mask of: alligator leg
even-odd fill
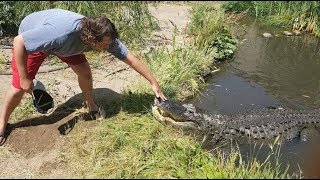
[[[320,133],[316,128],[312,127],[307,127],[303,129],[302,130],[300,133],[300,140],[305,141],[309,141],[313,140],[318,139],[320,138]]]

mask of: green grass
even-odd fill
[[[229,19],[222,9],[218,6],[213,3],[205,3],[196,3],[192,8],[190,12],[192,14],[190,26],[189,24],[188,29],[188,33],[193,39],[193,45],[199,48],[199,49],[203,49],[207,52],[216,52],[215,57],[214,55],[215,60],[221,60],[229,58],[233,55],[236,49],[237,41],[234,37],[233,33],[230,27]]]
[[[170,48],[166,47],[160,47],[156,49],[150,53],[146,54],[144,58],[149,68],[153,73],[158,80],[165,94],[170,98],[175,98],[181,100],[187,97],[194,95],[206,85],[203,79],[199,74],[204,71],[209,70],[213,67],[213,61],[211,60],[215,56],[214,52],[209,53],[205,53],[204,51],[192,46],[187,46]],[[148,90],[147,93],[152,93],[149,83],[144,83],[147,81],[143,79],[136,84],[135,85],[136,87],[134,91]]]
[[[10,119],[10,123],[15,123],[21,121],[21,119],[25,119],[30,118],[34,116],[36,116],[36,110],[32,102],[32,98],[30,94],[26,94],[19,105],[13,112]]]
[[[224,5],[227,11],[231,11],[236,12],[246,11],[250,14],[254,16],[258,19],[263,23],[276,26],[297,30],[304,31],[313,34],[318,37],[320,36],[319,27],[319,21],[318,21],[320,13],[319,9],[320,5],[319,1],[248,1],[240,2],[242,1],[231,1]]]
[[[238,167],[235,165],[240,153],[233,152],[230,157],[225,157],[220,153],[213,155],[204,150],[199,142],[192,136],[183,134],[183,132],[167,127],[155,122],[154,118],[148,114],[129,114],[122,111],[113,117],[103,121],[99,122],[98,126],[92,129],[87,129],[81,125],[77,126],[73,132],[71,148],[74,151],[65,155],[74,160],[71,164],[79,178],[251,178],[284,178],[282,175],[266,164],[263,166],[255,160],[251,162],[241,162]]]

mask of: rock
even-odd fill
[[[266,37],[269,38],[273,36],[269,33],[263,33],[263,37]]]
[[[293,34],[297,36],[301,35],[301,32],[298,30],[293,30]]]
[[[283,34],[287,36],[292,36],[292,33],[288,31],[283,31]]]

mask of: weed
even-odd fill
[[[271,25],[288,28],[295,30],[304,31],[313,34],[318,37],[320,36],[319,29],[319,21],[318,23],[319,15],[319,11],[320,3],[317,1],[253,1],[249,2],[233,1],[225,4],[227,11],[237,11],[235,12],[248,11],[252,15],[259,19],[264,23]]]

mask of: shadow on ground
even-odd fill
[[[37,117],[23,120],[17,123],[9,124],[7,128],[6,137],[8,137],[15,129],[35,126],[55,124],[61,120],[63,124],[59,125],[57,129],[61,135],[65,135],[69,133],[79,121],[88,121],[97,120],[87,112],[78,112],[79,109],[83,107],[83,96],[81,92],[72,97],[67,101],[63,104],[59,106],[49,115],[44,115]],[[109,118],[119,113],[120,110],[130,113],[143,113],[147,112],[146,110],[150,108],[150,106],[153,101],[154,96],[149,94],[135,94],[130,92],[127,94],[120,94],[107,88],[98,88],[94,89],[94,93],[95,99],[97,104],[104,108],[106,112],[107,118]]]

